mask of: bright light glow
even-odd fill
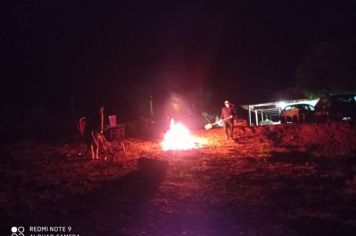
[[[171,119],[170,128],[166,133],[164,136],[164,140],[161,143],[161,147],[164,151],[173,150],[183,150],[196,149],[201,147],[202,146],[202,142],[198,141],[198,139],[192,135],[191,134],[190,132],[183,124],[179,123],[175,123],[173,119]]]
[[[284,109],[283,108],[287,106],[288,103],[284,102],[286,101],[282,101],[280,102],[279,102],[275,105],[277,105],[277,107]]]
[[[298,104],[302,103],[303,104],[308,104],[312,106],[315,106],[316,104],[319,100],[319,97],[318,99],[308,100],[296,103]]]
[[[281,101],[276,104],[277,107],[283,109],[287,106],[289,105],[300,104],[308,104],[314,106],[315,106],[319,99],[314,99],[312,100],[304,100],[297,102],[291,102]]]

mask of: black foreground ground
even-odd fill
[[[209,143],[203,148],[191,151],[167,152],[161,151],[158,142],[136,139],[128,139],[124,141],[126,152],[120,149],[118,142],[112,143],[116,148],[116,160],[106,160],[92,161],[77,155],[81,150],[78,142],[74,140],[54,144],[31,141],[18,142],[8,146],[3,153],[0,164],[0,205],[1,235],[11,235],[10,226],[71,226],[75,235],[242,235],[356,235],[356,126],[348,123],[323,123],[325,124],[285,125],[252,128],[240,127],[235,128],[236,141],[225,140],[221,129],[202,131],[199,135],[207,139]]]

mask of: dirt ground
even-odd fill
[[[195,133],[207,141],[203,148],[187,151],[161,151],[158,140],[131,138],[124,140],[125,152],[118,141],[112,141],[115,151],[114,159],[90,161],[78,141],[74,138],[55,143],[28,141],[13,143],[3,150],[0,162],[0,209],[1,235],[10,235],[11,225],[22,225],[28,231],[30,226],[61,226],[72,227],[71,233],[78,235],[210,235],[356,235],[356,128],[354,124],[342,123],[325,123],[321,124],[291,124],[266,127],[235,127],[235,140],[225,140],[222,128]]]

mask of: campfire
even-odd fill
[[[195,137],[190,133],[189,129],[185,127],[182,123],[177,123],[172,119],[170,123],[170,129],[166,132],[164,136],[164,140],[161,142],[161,146],[162,150],[166,151],[171,150],[183,150],[196,149],[201,147],[203,143],[203,142],[196,137]]]

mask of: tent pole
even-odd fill
[[[248,109],[249,119],[249,126],[253,125],[252,124],[251,117],[251,107],[252,106],[248,105]]]

